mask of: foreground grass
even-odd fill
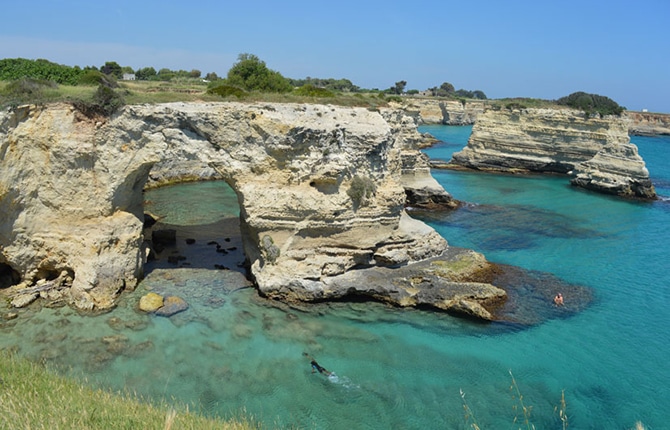
[[[101,390],[95,390],[73,380],[64,378],[42,366],[5,352],[0,352],[0,430],[25,429],[48,429],[52,430],[89,429],[207,429],[242,430],[260,428],[245,418],[239,421],[225,421],[206,418],[189,412],[186,407],[175,407],[166,403],[156,405],[143,402],[135,396],[115,394]]]

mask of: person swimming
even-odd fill
[[[564,300],[562,294],[559,292],[554,298],[554,302],[556,306],[563,306],[564,304]]]
[[[333,375],[331,374],[333,373],[329,371],[320,365],[319,365],[317,361],[307,353],[303,351],[303,356],[307,357],[311,361],[312,373],[318,372],[327,376]]]

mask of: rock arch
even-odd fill
[[[68,301],[80,309],[103,309],[111,307],[120,291],[134,288],[141,277],[144,262],[142,190],[153,164],[172,159],[210,163],[238,194],[244,246],[254,280],[262,294],[286,300],[318,300],[344,296],[357,288],[337,282],[354,269],[401,266],[443,254],[448,244],[433,229],[409,217],[404,211],[405,193],[401,180],[409,174],[406,165],[408,136],[416,132],[413,122],[398,113],[318,105],[211,103],[176,103],[157,105],[128,106],[112,118],[95,122],[65,103],[45,107],[25,106],[0,114],[0,258],[23,279],[24,286],[34,285],[46,273],[75,277],[66,292]],[[364,176],[374,188],[359,205],[353,205],[350,188],[354,176]],[[418,187],[440,189],[424,168]]]

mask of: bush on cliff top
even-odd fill
[[[239,55],[238,62],[234,64],[228,72],[226,79],[224,79],[224,83],[230,85],[238,87],[248,91],[257,91],[273,93],[283,93],[292,91],[292,87],[288,80],[282,76],[279,72],[269,69],[264,62],[254,55],[245,53]]]
[[[335,96],[334,92],[329,90],[325,88],[317,87],[311,84],[306,84],[294,90],[294,94],[301,96],[323,98],[333,97]]]
[[[31,60],[20,58],[4,59],[0,60],[0,80],[17,80],[27,78],[50,81],[66,85],[76,85],[82,72],[81,68],[56,64],[44,59]]]
[[[41,79],[23,78],[8,83],[0,92],[0,105],[4,106],[7,105],[14,106],[26,103],[41,104],[48,102],[53,98],[53,93],[59,88],[55,82]]]
[[[235,86],[217,82],[207,89],[207,94],[211,94],[216,95],[223,97],[229,97],[233,96],[239,99],[243,98],[247,93],[242,89],[236,86]]]
[[[125,101],[122,95],[107,86],[100,84],[90,100],[76,100],[72,102],[73,106],[88,117],[101,116],[109,116],[125,105]]]
[[[561,98],[556,101],[558,105],[563,105],[582,110],[588,115],[595,113],[602,115],[619,115],[626,109],[608,97],[595,94],[591,94],[583,92],[576,92]]]

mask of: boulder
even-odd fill
[[[139,309],[145,312],[154,312],[161,308],[164,304],[164,300],[162,296],[154,292],[150,292],[140,298],[139,305]]]
[[[11,301],[11,305],[16,308],[22,308],[27,306],[34,302],[39,296],[38,291],[33,293],[21,294],[16,295]]]

